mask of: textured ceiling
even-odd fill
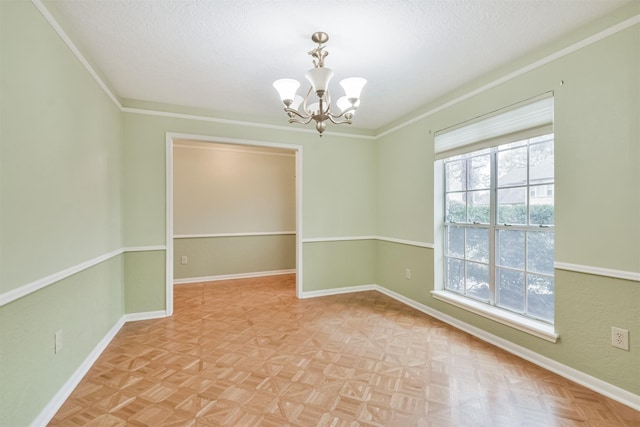
[[[276,78],[291,77],[303,82],[305,71],[313,66],[307,51],[315,47],[309,36],[316,30],[329,33],[327,66],[336,72],[332,86],[335,98],[341,91],[338,80],[355,75],[368,78],[354,127],[376,129],[476,78],[630,2],[626,0],[352,0],[152,0],[45,0],[45,6],[52,10],[74,42],[89,58],[121,98],[165,103],[211,109],[225,116],[287,123],[279,99],[271,84]]]

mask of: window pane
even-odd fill
[[[444,160],[445,176],[445,218],[444,245],[445,288],[477,300],[546,322],[554,323],[554,203],[555,196],[554,177],[554,135],[551,133],[457,156]]]
[[[497,232],[496,246],[497,244],[496,252],[497,254],[496,261],[498,265],[518,269],[524,269],[525,265],[525,234],[523,231],[499,230]]]
[[[498,204],[497,211],[497,224],[527,224],[527,187],[519,187],[517,188],[500,189],[497,193]]]
[[[460,293],[464,293],[464,261],[450,258],[445,258],[446,287],[446,289],[454,291]]]
[[[554,199],[553,195],[554,191],[554,184],[548,184],[546,185],[534,186],[530,187],[530,214],[529,223],[532,225],[554,225]]]
[[[468,227],[466,230],[466,259],[476,261],[485,262],[485,263],[489,261],[489,229]]]
[[[529,315],[545,320],[552,323],[554,319],[554,280],[552,277],[548,277],[531,274],[527,276],[528,282],[528,310]]]
[[[527,182],[527,146],[522,146],[524,147],[503,151],[499,151],[497,155],[497,165],[498,187],[518,185],[525,185]]]
[[[446,208],[445,217],[447,222],[453,222],[462,223],[466,222],[466,193],[452,193],[446,195]]]
[[[496,298],[497,305],[518,312],[524,312],[524,291],[525,287],[524,278],[524,273],[522,272],[508,270],[497,268],[496,281],[497,279],[496,289],[497,293]]]
[[[468,221],[486,224],[490,222],[490,190],[484,190],[482,191],[471,191],[467,193],[468,209]]]
[[[485,300],[489,300],[489,270],[488,265],[471,262],[466,262],[467,270],[466,293],[470,296]]]
[[[445,163],[445,171],[446,191],[461,191],[466,190],[466,160],[462,159]]]
[[[502,150],[524,146],[530,141],[527,139],[523,139],[525,140],[521,140],[501,145],[497,149]]]
[[[554,274],[554,232],[527,232],[527,270],[529,271],[552,275]]]
[[[459,258],[464,258],[464,245],[465,241],[464,236],[464,228],[455,226],[446,226],[445,230],[445,234],[447,251],[447,256],[451,256]]]
[[[530,184],[534,184],[554,181],[554,162],[553,149],[554,151],[553,141],[541,143],[530,146],[530,159],[529,180]]]
[[[490,187],[491,176],[490,169],[490,156],[487,154],[469,159],[468,167],[469,179],[469,190],[482,189],[489,189]]]

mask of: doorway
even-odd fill
[[[179,283],[189,283],[195,281],[203,281],[250,277],[269,274],[282,274],[294,270],[296,274],[296,295],[300,297],[302,290],[301,264],[302,260],[302,147],[297,145],[186,134],[166,133],[166,315],[173,314],[173,285]],[[295,268],[290,270],[277,267],[291,264],[291,257],[295,260]],[[286,182],[286,175],[292,174],[293,182]],[[269,188],[269,179],[275,188]],[[244,261],[241,255],[248,255]]]

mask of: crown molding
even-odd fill
[[[326,131],[325,135],[368,140],[376,140],[437,113],[526,73],[579,50],[617,33],[640,23],[640,13],[545,57],[458,97],[383,131],[374,130],[374,135],[368,135],[360,133],[347,133]],[[32,0],[32,2],[94,79],[121,112],[126,113],[175,118],[190,120],[212,122],[222,124],[253,127],[290,132],[296,132],[308,134],[316,134],[315,130],[307,128],[301,128],[248,121],[226,119],[207,116],[167,112],[147,109],[124,107],[118,98],[93,68],[46,7],[41,0]]]
[[[376,140],[421,120],[462,102],[488,90],[514,79],[535,69],[559,59],[635,25],[640,23],[640,13],[619,23],[597,33],[532,63],[491,82],[435,107],[415,117],[376,134]]]

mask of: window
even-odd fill
[[[442,159],[444,201],[443,206],[443,254],[444,286],[445,290],[540,321],[553,324],[554,313],[554,135],[547,129],[545,133],[518,139],[498,145],[448,157]]]

